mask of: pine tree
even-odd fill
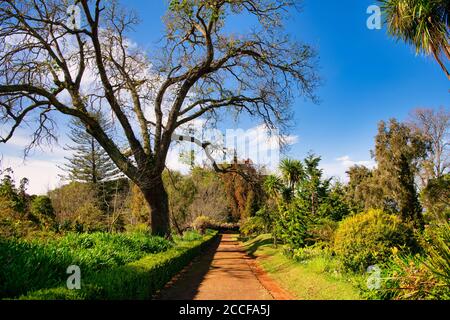
[[[100,145],[86,130],[79,120],[73,120],[70,125],[70,131],[69,136],[73,143],[72,145],[67,145],[65,149],[73,152],[72,157],[64,157],[68,162],[61,168],[67,172],[66,178],[70,180],[98,185],[102,183],[116,179],[119,175],[119,171],[104,149]],[[100,121],[107,132],[111,133],[112,129],[111,125],[105,121]]]
[[[78,120],[73,120],[70,124],[69,137],[73,143],[66,146],[66,150],[72,151],[71,157],[66,157],[67,162],[62,168],[66,173],[65,179],[90,185],[96,194],[95,198],[95,203],[88,204],[97,208],[107,216],[103,217],[98,217],[112,224],[111,217],[114,216],[115,211],[111,203],[115,195],[115,187],[121,177],[120,172],[105,150],[101,146],[86,130],[83,124]],[[96,114],[101,125],[108,134],[112,135],[112,124],[104,120],[100,113]]]

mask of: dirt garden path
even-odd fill
[[[168,284],[155,298],[165,300],[273,300],[271,299],[283,300],[290,299],[291,296],[270,279],[265,272],[260,269],[257,263],[245,253],[244,249],[236,239],[236,235],[232,234],[222,234],[217,241],[205,252],[197,258]]]

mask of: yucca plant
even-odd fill
[[[304,170],[301,161],[298,160],[288,159],[289,158],[281,160],[279,167],[279,169],[282,175],[283,179],[289,188],[291,189],[295,188],[295,187],[299,181],[303,178],[304,174]]]
[[[446,300],[450,299],[450,223],[433,226],[427,226],[425,233],[421,236],[424,249],[421,255],[400,255],[394,254],[392,259],[385,267],[386,273],[383,278],[384,282],[383,289],[375,293],[369,293],[375,295],[373,298],[406,300],[429,299],[439,299]]]
[[[416,53],[422,53],[426,55],[432,55],[444,72],[450,81],[450,73],[445,64],[442,58],[445,57],[450,62],[449,28],[450,24],[450,2],[447,0],[380,0],[390,35],[411,45],[416,48]]]
[[[433,238],[426,247],[426,250],[428,254],[428,258],[426,262],[427,267],[439,278],[446,284],[450,292],[450,223],[442,224],[438,229],[439,229],[433,237]]]

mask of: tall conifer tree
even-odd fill
[[[104,149],[100,145],[86,130],[79,120],[72,120],[70,126],[70,131],[69,136],[72,142],[72,144],[66,146],[66,149],[73,152],[70,157],[66,157],[67,163],[61,168],[67,172],[66,178],[72,181],[90,183],[97,185],[114,179],[118,177],[119,171]],[[112,125],[108,123],[104,120],[100,120],[103,126],[108,133],[112,134]]]

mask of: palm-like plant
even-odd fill
[[[263,184],[264,189],[269,196],[275,198],[276,198],[281,191],[283,187],[283,185],[281,181],[277,176],[273,175],[268,175],[264,181],[264,186]]]
[[[297,160],[288,159],[284,159],[280,162],[279,169],[281,172],[283,179],[287,185],[290,189],[294,189],[297,183],[301,180],[304,175],[304,169],[302,164],[301,161]]]
[[[444,72],[450,81],[450,73],[441,58],[443,54],[450,62],[450,47],[449,43],[450,27],[450,1],[446,0],[379,0],[382,4],[388,27],[388,32],[394,37],[414,46],[417,53],[423,53],[427,55],[432,55]]]

